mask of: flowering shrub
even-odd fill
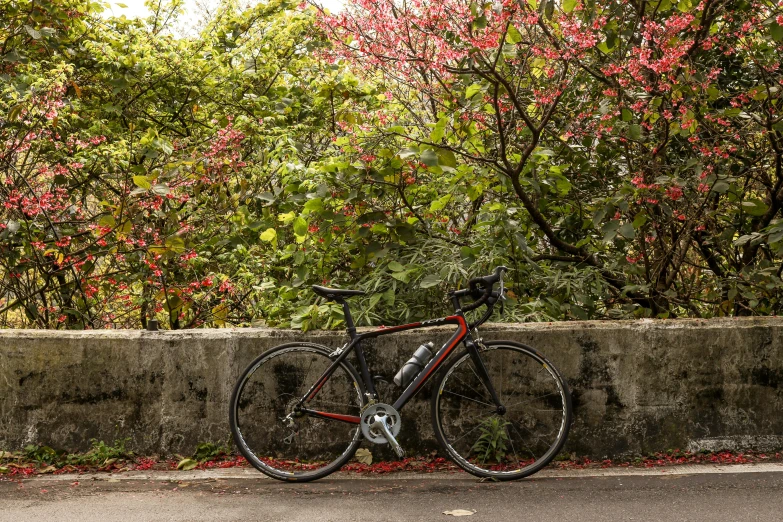
[[[385,139],[393,157],[373,161],[375,168],[406,170],[406,162],[419,158],[439,177],[443,195],[431,208],[451,207],[451,233],[470,246],[468,237],[491,231],[520,269],[526,260],[539,262],[536,271],[555,276],[548,288],[561,298],[548,307],[558,317],[708,315],[770,313],[780,309],[783,225],[778,213],[783,205],[781,158],[781,5],[767,0],[727,5],[712,0],[664,2],[658,6],[611,0],[593,2],[513,0],[479,3],[462,0],[396,2],[355,0],[339,15],[322,14],[318,23],[334,40],[326,58],[350,64],[365,79],[380,77],[386,82],[381,111],[350,130],[353,155],[375,140]],[[565,270],[574,278],[566,290],[557,284]],[[403,121],[400,112],[413,114]]]

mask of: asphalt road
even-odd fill
[[[423,477],[400,474],[379,478],[359,478],[342,475],[308,484],[286,484],[257,477],[253,474],[158,474],[153,476],[36,478],[20,482],[0,482],[0,521],[179,521],[339,521],[343,522],[418,521],[453,520],[444,511],[462,509],[476,512],[459,520],[470,521],[703,521],[717,522],[760,521],[783,521],[783,472],[780,466],[732,472],[730,466],[723,471],[657,471],[642,475],[625,474],[593,477],[588,473],[540,474],[534,478],[510,483],[481,483],[465,474],[450,474]]]

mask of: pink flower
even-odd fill
[[[676,201],[683,196],[683,189],[678,186],[673,186],[666,189],[666,194],[672,201]]]

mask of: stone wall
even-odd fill
[[[776,449],[783,446],[783,318],[744,318],[740,319],[613,322],[587,322],[486,325],[481,332],[484,339],[511,339],[536,347],[558,367],[572,388],[575,416],[566,450],[598,459],[671,449]],[[0,449],[17,449],[29,443],[41,443],[73,451],[88,448],[91,437],[108,441],[129,436],[131,449],[141,454],[191,453],[198,442],[227,440],[227,404],[235,381],[244,367],[265,349],[296,339],[337,347],[345,341],[342,333],[251,329],[226,329],[170,332],[120,331],[54,331],[0,330]],[[385,375],[388,381],[418,345],[429,340],[444,343],[450,335],[450,329],[437,328],[384,336],[368,342],[366,352],[374,374]],[[430,421],[428,388],[404,408],[401,441],[410,453],[422,453],[436,447]]]

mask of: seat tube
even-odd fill
[[[339,301],[343,308],[344,314],[344,318],[346,325],[346,329],[352,341],[356,336],[356,330],[349,307],[348,303],[344,299],[340,299]]]
[[[361,343],[360,341],[355,348],[355,352],[360,369],[362,377],[365,382],[365,387],[367,391],[373,399],[377,399],[377,395],[372,378],[370,374]]]
[[[361,375],[365,385],[365,388],[372,398],[377,399],[377,396],[373,381],[365,358],[361,342],[358,342],[354,349],[360,369]],[[346,326],[346,330],[353,341],[357,336],[355,325],[350,312],[349,306],[346,300],[340,299],[339,301],[343,308]]]

